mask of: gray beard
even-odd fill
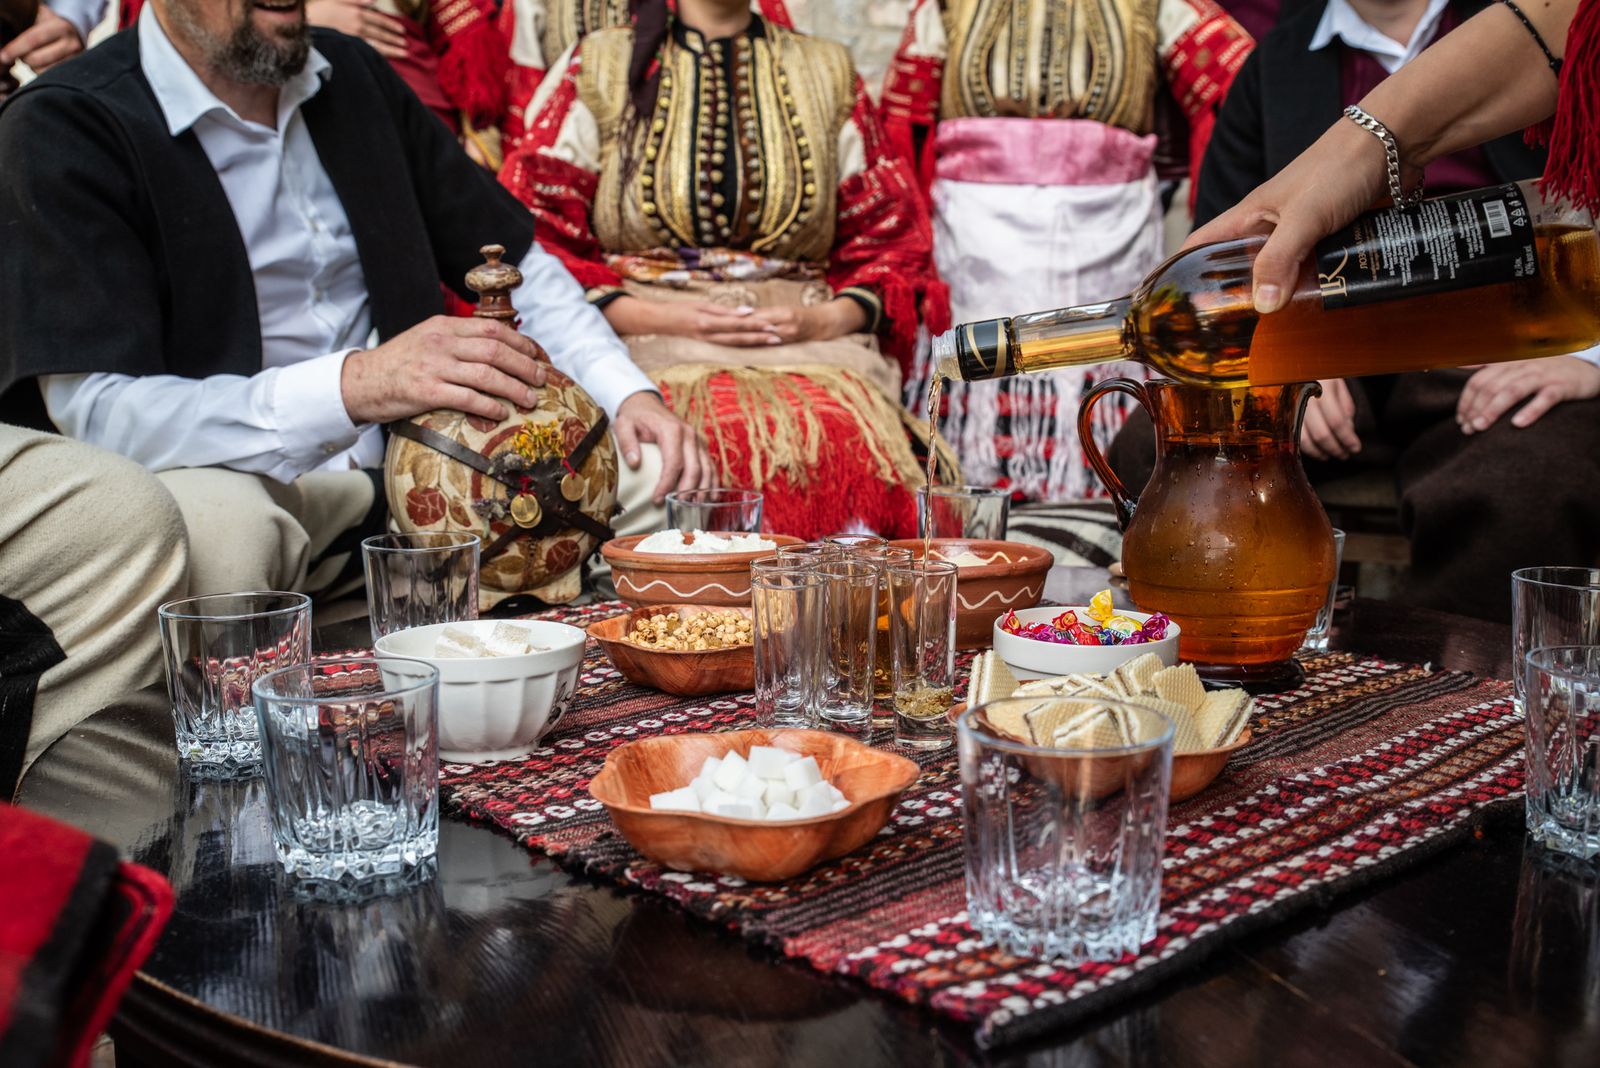
[[[203,47],[207,62],[217,73],[241,83],[279,87],[305,68],[310,48],[309,26],[303,22],[286,34],[269,36],[259,31],[250,19],[249,7],[245,9],[242,20],[225,39],[208,32],[201,26],[184,0],[172,0],[168,6],[169,13],[187,35]]]

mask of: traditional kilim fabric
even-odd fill
[[[1058,565],[1106,567],[1120,559],[1122,537],[1111,502],[1107,499],[1071,502],[1020,504],[1011,509],[1007,530],[1008,539],[1045,548],[1052,552]]]
[[[1328,894],[1391,872],[1468,831],[1482,809],[1520,797],[1522,731],[1505,682],[1334,652],[1310,659],[1303,687],[1259,702],[1251,740],[1207,792],[1171,810],[1158,935],[1136,957],[1074,968],[1006,955],[980,943],[964,917],[961,793],[954,751],[916,756],[924,771],[873,844],[785,883],[752,885],[736,878],[668,871],[641,858],[617,833],[586,787],[612,749],[635,737],[752,726],[751,694],[685,700],[632,686],[591,649],[564,727],[526,761],[443,767],[444,811],[492,823],[569,868],[665,896],[691,913],[737,931],[748,941],[974,1026],[979,1044],[1002,1045],[1067,1024],[1178,971],[1249,930],[1324,900]],[[552,616],[581,625],[615,610],[613,604]]]

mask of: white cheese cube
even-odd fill
[[[731,792],[746,778],[747,762],[736,752],[729,752],[722,760],[714,775],[714,780],[719,788]]]
[[[690,787],[701,800],[702,804],[710,799],[718,790],[713,780],[704,774],[702,774],[691,782]]]
[[[825,803],[831,805],[835,799],[832,793],[832,785],[825,781],[819,781],[795,791],[796,805],[802,805],[811,798],[819,798]]]
[[[780,802],[772,805],[767,810],[766,819],[770,821],[783,820],[790,820],[800,818],[800,811],[788,804]]]
[[[796,754],[776,747],[756,745],[752,747],[748,760],[751,771],[756,775],[765,779],[783,779],[783,768],[800,758]]]
[[[780,803],[792,806],[795,802],[795,793],[786,783],[780,780],[770,780],[764,780],[765,786],[763,800],[769,806]]]
[[[706,759],[701,768],[698,777],[705,778],[709,780],[713,779],[717,770],[720,766],[722,762],[722,758],[711,756]]]
[[[713,801],[707,811],[711,814],[724,817],[751,820],[760,818],[764,810],[758,809],[758,802],[737,798],[732,798],[725,801]]]
[[[831,811],[836,812],[841,811],[850,807],[850,803],[845,800],[841,799],[834,802],[831,806]]]
[[[479,649],[466,646],[447,637],[440,637],[437,642],[433,654],[434,658],[452,658],[475,657],[483,655]]]
[[[790,788],[798,791],[823,779],[815,758],[808,757],[790,762],[783,767],[784,780]]]
[[[747,773],[745,778],[730,791],[739,797],[764,803],[763,799],[767,785],[765,781],[753,775]]]
[[[833,802],[843,801],[847,800],[842,792],[830,782],[823,783],[827,788],[827,794]]]
[[[809,818],[829,814],[831,810],[831,803],[825,795],[818,792],[814,792],[802,798],[798,809],[800,818]]]
[[[691,788],[681,788],[676,790],[650,795],[650,804],[653,809],[664,810],[697,812],[701,810],[700,798]]]
[[[503,622],[499,622],[483,642],[488,655],[495,656],[524,655],[532,650],[532,644],[528,636],[529,632],[526,628]]]

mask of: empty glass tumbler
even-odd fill
[[[478,618],[480,541],[476,535],[459,532],[417,532],[369,537],[362,542],[371,628],[374,641],[390,633],[416,627]]]
[[[751,568],[756,712],[761,726],[811,728],[817,725],[823,671],[821,633],[823,598],[823,577],[813,568]]]
[[[1548,848],[1585,859],[1600,855],[1600,646],[1538,647],[1527,654],[1523,670],[1524,691],[1523,704],[1527,734],[1526,819],[1531,836]]]
[[[817,565],[816,572],[822,579],[823,607],[823,655],[825,659],[820,708],[823,724],[855,731],[869,730],[872,716],[879,591],[883,581],[883,567],[870,561],[849,559]]]
[[[1009,698],[962,713],[959,723],[959,761],[963,795],[968,921],[981,936],[1013,954],[1068,962],[1114,961],[1134,952],[1154,936],[1160,903],[1161,871],[1170,783],[1173,727],[1161,714],[1131,705],[1114,705],[1125,727],[1113,729],[1094,722],[1068,733],[1076,749],[1023,744],[991,728],[998,721],[1056,708],[1093,714],[1091,704],[1063,699]],[[1104,708],[1116,704],[1098,699],[1093,703]]]
[[[916,491],[919,537],[1002,540],[1006,538],[1010,502],[1009,491],[995,488],[959,485],[919,486]]]
[[[401,877],[436,855],[438,837],[438,671],[426,662],[383,657],[320,662],[273,672],[256,681],[254,692],[275,848],[282,867],[296,877],[352,885]]]
[[[253,592],[204,596],[169,602],[158,607],[158,618],[179,756],[188,763],[224,772],[255,769],[261,761],[261,752],[251,686],[261,675],[276,669],[308,662],[311,648],[311,599],[303,594],[288,592]]]
[[[958,566],[944,561],[916,560],[892,565],[888,568],[892,686],[896,743],[917,748],[942,748],[950,744],[953,728],[947,713],[954,700]]]
[[[669,493],[666,498],[668,526],[674,529],[754,533],[760,530],[763,511],[763,493],[751,490],[729,489],[698,489]]]

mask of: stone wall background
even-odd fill
[[[904,31],[910,8],[910,0],[786,0],[786,5],[798,28],[807,33],[840,41],[850,48],[856,64],[869,90],[875,97],[880,92],[885,71]]]

